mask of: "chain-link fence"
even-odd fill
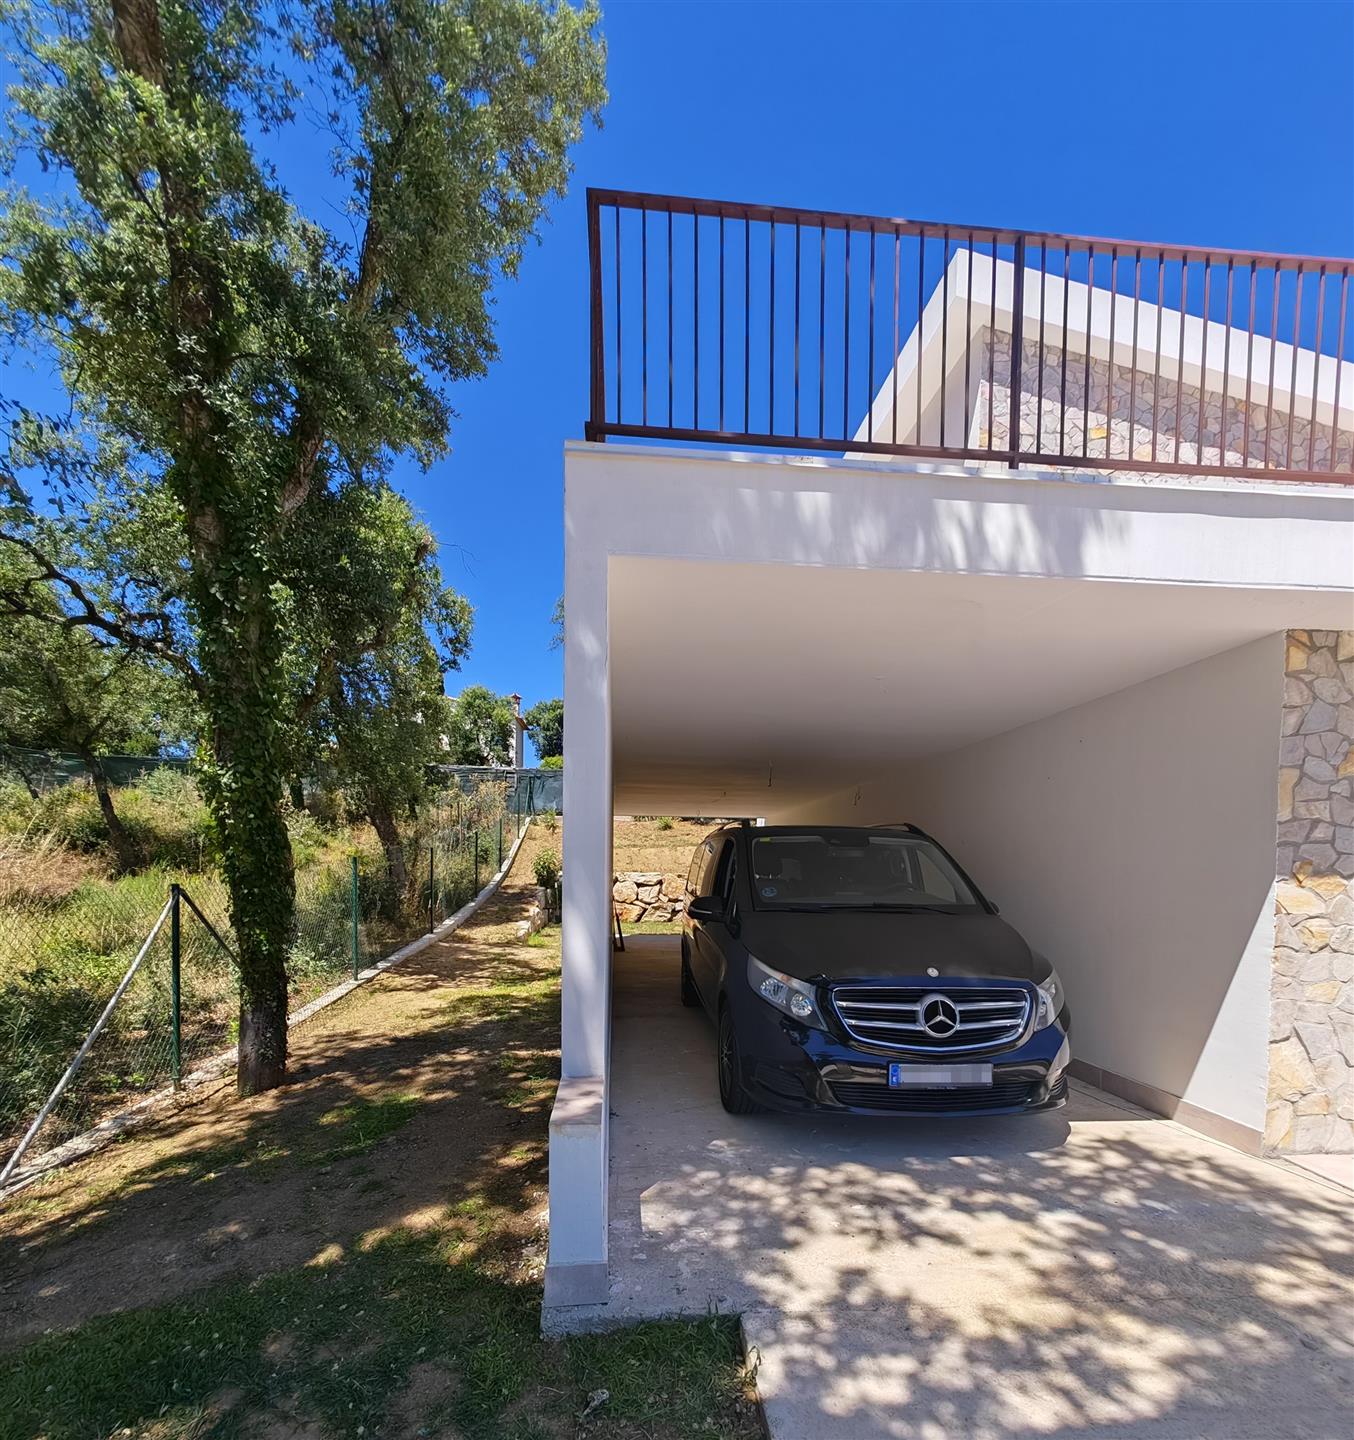
[[[110,1012],[25,1155],[25,1163],[134,1102],[179,1080],[235,1044],[238,1030],[238,978],[226,886],[218,870],[154,867],[120,878],[78,875],[79,857],[61,849],[0,839],[0,1166],[7,1160],[106,1010]],[[429,931],[473,898],[502,864],[531,815],[528,786],[512,775],[443,795],[387,849],[365,828],[296,862],[296,934],[288,959],[289,1003],[293,1014],[340,982]],[[56,875],[63,865],[78,874]]]

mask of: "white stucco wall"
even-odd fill
[[[1074,1014],[1074,1055],[1257,1132],[1264,1128],[1274,905],[1275,781],[1283,675],[1283,638],[1275,634],[909,769],[815,808],[823,818],[861,823],[907,817],[931,831],[951,850],[1024,936],[1054,962],[1065,980]]]

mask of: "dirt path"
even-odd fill
[[[404,1226],[415,1230],[443,1220],[458,1207],[500,1206],[521,1279],[543,1263],[545,1120],[558,1071],[558,935],[532,945],[515,941],[515,929],[530,900],[533,855],[559,839],[533,824],[504,885],[482,911],[446,942],[437,943],[292,1033],[292,1083],[269,1095],[241,1102],[226,1084],[166,1119],[0,1206],[0,1348],[110,1312],[163,1302],[227,1278],[249,1278],[334,1258]]]

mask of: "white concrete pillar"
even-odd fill
[[[550,1123],[550,1242],[544,1294],[547,1307],[603,1303],[607,1300],[607,1136],[611,958],[612,798],[606,554],[589,549],[587,537],[573,533],[566,508],[565,581],[567,612],[565,671],[564,827],[563,832],[561,1081]]]

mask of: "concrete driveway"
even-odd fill
[[[975,1439],[1018,1436],[1334,1440],[1354,1430],[1354,1195],[1336,1184],[1238,1152],[1078,1084],[1067,1109],[1015,1120],[910,1122],[726,1116],[717,1103],[713,1027],[678,1004],[676,940],[633,936],[616,959],[612,1072],[611,1319],[720,1309],[743,1314],[747,1343],[761,1355],[758,1381],[774,1440]]]

